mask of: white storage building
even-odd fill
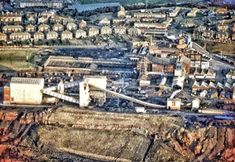
[[[12,100],[9,102],[16,104],[40,104],[42,103],[43,93],[42,95],[42,90],[44,87],[44,79],[42,78],[24,78],[14,77],[11,79],[10,86],[10,96],[11,96],[10,100]]]

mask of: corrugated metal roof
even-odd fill
[[[150,62],[162,65],[170,65],[175,63],[176,61],[176,59],[172,59],[166,58],[155,57],[152,55],[148,55],[147,57]]]
[[[36,85],[43,84],[44,83],[44,79],[42,78],[26,78],[16,77],[12,77],[11,79],[11,83],[26,84],[38,84]]]

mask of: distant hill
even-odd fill
[[[83,4],[95,3],[99,3],[116,2],[120,2],[122,4],[131,4],[142,3],[146,3],[146,2],[147,1],[147,3],[160,3],[158,4],[169,3],[175,3],[173,2],[180,3],[184,2],[191,3],[196,3],[200,2],[205,3],[209,3],[213,5],[220,5],[235,6],[235,0],[82,0],[78,0]]]
[[[146,3],[146,2],[147,1],[147,3],[159,3],[159,4],[173,2],[195,2],[193,3],[198,2],[203,0],[82,0],[81,0],[79,1],[83,4],[94,3],[102,3],[106,2],[104,3],[111,2],[120,2],[122,4],[127,4],[142,3]]]
[[[209,2],[210,4],[219,5],[223,5],[221,6],[226,5],[231,6],[235,6],[235,0],[204,0],[205,2]]]

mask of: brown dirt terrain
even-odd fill
[[[221,50],[223,54],[229,54],[234,56],[235,54],[235,43],[225,43],[227,44],[223,43],[207,43],[207,50],[212,53],[220,53]]]
[[[195,118],[189,122],[185,118],[172,116],[162,115],[134,114],[123,114],[99,112],[74,108],[63,107],[55,110],[47,110],[35,112],[28,112],[26,113],[2,111],[0,115],[1,122],[0,125],[0,149],[0,158],[17,159],[21,161],[87,161],[91,162],[96,161],[123,161],[127,162],[132,161],[144,161],[149,162],[164,161],[180,161],[184,162],[191,161],[220,161],[222,162],[235,160],[235,135],[234,121],[226,121],[224,126],[223,122],[219,121],[220,124],[215,120],[199,122],[199,119]]]

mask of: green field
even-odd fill
[[[31,63],[29,63],[30,60],[34,55],[35,50],[31,49],[14,49],[8,48],[10,49],[3,48],[5,49],[0,49],[0,69],[4,71],[5,70],[13,70],[17,71],[22,70],[28,70],[33,68]]]

